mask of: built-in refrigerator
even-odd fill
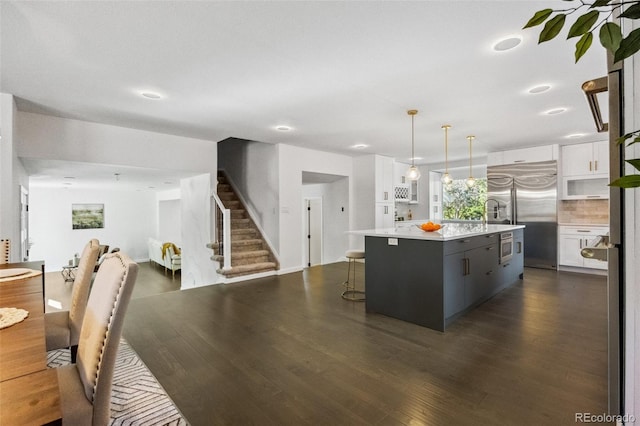
[[[557,269],[557,166],[556,161],[543,161],[545,162],[526,163],[492,166],[487,167],[487,199],[485,206],[488,223],[499,224],[524,224],[524,258],[525,266],[538,268]]]

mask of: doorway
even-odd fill
[[[318,197],[304,199],[306,219],[305,222],[305,236],[307,243],[307,247],[305,251],[305,263],[307,267],[309,267],[322,264],[322,228],[322,198]]]

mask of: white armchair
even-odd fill
[[[165,268],[165,274],[167,270],[172,270],[172,276],[175,277],[175,271],[176,271],[181,269],[181,254],[178,247],[174,244],[170,242],[163,243],[158,240],[149,237],[148,243],[149,255],[149,260],[162,266]]]

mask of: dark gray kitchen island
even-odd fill
[[[441,331],[457,318],[493,296],[500,291],[522,279],[524,268],[524,246],[522,225],[495,225],[450,223],[438,232],[426,232],[411,224],[405,224],[401,227],[360,231],[353,232],[365,237],[365,266],[366,312],[378,313]]]

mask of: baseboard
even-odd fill
[[[302,270],[305,268],[301,267],[290,267],[292,268],[281,269],[277,270],[277,275],[282,275],[292,273],[304,271]]]
[[[568,272],[573,272],[578,273],[595,275],[606,276],[608,275],[608,271],[604,270],[580,267],[564,266],[561,265],[557,267],[559,271]]]

